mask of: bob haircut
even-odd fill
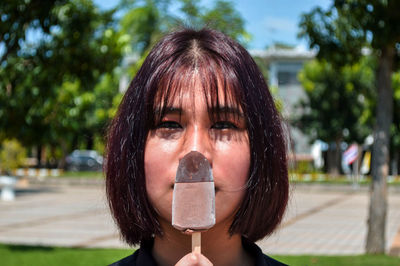
[[[240,234],[252,241],[256,241],[272,233],[281,221],[288,202],[288,190],[287,149],[283,123],[264,79],[254,61],[246,50],[236,42],[220,32],[210,29],[195,30],[191,29],[183,29],[167,35],[154,46],[131,83],[122,100],[117,113],[110,126],[108,133],[105,170],[106,176],[106,191],[111,211],[123,237],[128,244],[134,245],[163,234],[157,215],[148,198],[145,185],[144,158],[145,143],[148,135],[163,115],[168,105],[186,89],[193,78],[193,72],[199,78],[206,98],[210,118],[214,120],[214,111],[219,109],[222,100],[241,109],[245,117],[250,148],[250,167],[245,196],[235,215],[229,230],[230,234]]]

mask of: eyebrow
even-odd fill
[[[160,108],[156,108],[154,111],[154,113],[158,116],[160,116],[166,114],[181,114],[185,111],[182,110],[182,108],[170,106],[171,107]]]
[[[243,118],[244,116],[243,112],[239,109],[235,107],[229,106],[219,106],[221,107],[217,107],[211,108],[211,113],[214,114],[218,114],[233,115],[238,117]]]
[[[244,116],[243,112],[237,108],[236,107],[226,106],[221,106],[219,107],[215,107],[211,108],[210,113],[214,114],[218,114],[233,115],[243,118]],[[158,108],[154,110],[155,115],[168,114],[180,114],[185,113],[183,109],[179,107],[175,107],[171,106],[170,107],[162,108]]]

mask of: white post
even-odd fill
[[[14,187],[15,189],[16,180],[14,177],[6,176],[0,176],[0,180],[1,194],[0,198],[4,201],[13,201],[15,198],[15,192]]]

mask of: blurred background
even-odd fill
[[[1,187],[10,187],[39,180],[76,177],[101,180],[106,130],[128,85],[153,45],[166,33],[183,25],[199,28],[209,26],[227,34],[247,48],[265,76],[276,103],[290,130],[290,176],[292,184],[346,184],[357,190],[360,185],[371,189],[366,247],[367,253],[385,253],[385,220],[387,205],[387,185],[399,186],[400,152],[400,2],[395,0],[322,0],[295,1],[227,0],[122,0],[118,2],[109,0],[3,0],[0,4],[0,155]]]
[[[124,92],[152,46],[165,33],[184,25],[198,27],[211,26],[224,32],[244,45],[254,57],[268,82],[281,112],[291,128],[292,149],[295,173],[308,173],[351,174],[354,169],[365,175],[371,173],[371,154],[377,105],[377,74],[381,50],[375,33],[368,29],[371,23],[380,22],[365,18],[365,25],[357,25],[341,15],[331,1],[307,1],[303,4],[284,1],[131,1],[36,1],[4,1],[1,5],[0,67],[0,139],[2,150],[9,155],[8,149],[18,149],[17,166],[8,166],[11,156],[2,157],[0,167],[4,170],[29,167],[42,168],[74,169],[73,150],[95,150],[101,155],[104,150],[104,137],[107,126],[114,114]],[[390,117],[390,148],[389,174],[395,178],[399,171],[399,148],[400,144],[399,121],[400,75],[397,62],[399,45],[397,36],[392,38],[392,48],[390,76],[391,94],[387,100],[393,102]],[[343,154],[352,143],[357,145],[356,170]],[[90,161],[87,155],[86,165],[97,165],[102,160],[93,155]],[[399,29],[381,20],[383,29],[393,28],[394,36]],[[358,19],[354,14],[353,22]]]

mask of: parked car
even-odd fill
[[[103,160],[103,156],[99,155],[97,151],[93,150],[74,150],[73,152],[66,157],[66,170],[73,171],[100,171],[102,168]]]

